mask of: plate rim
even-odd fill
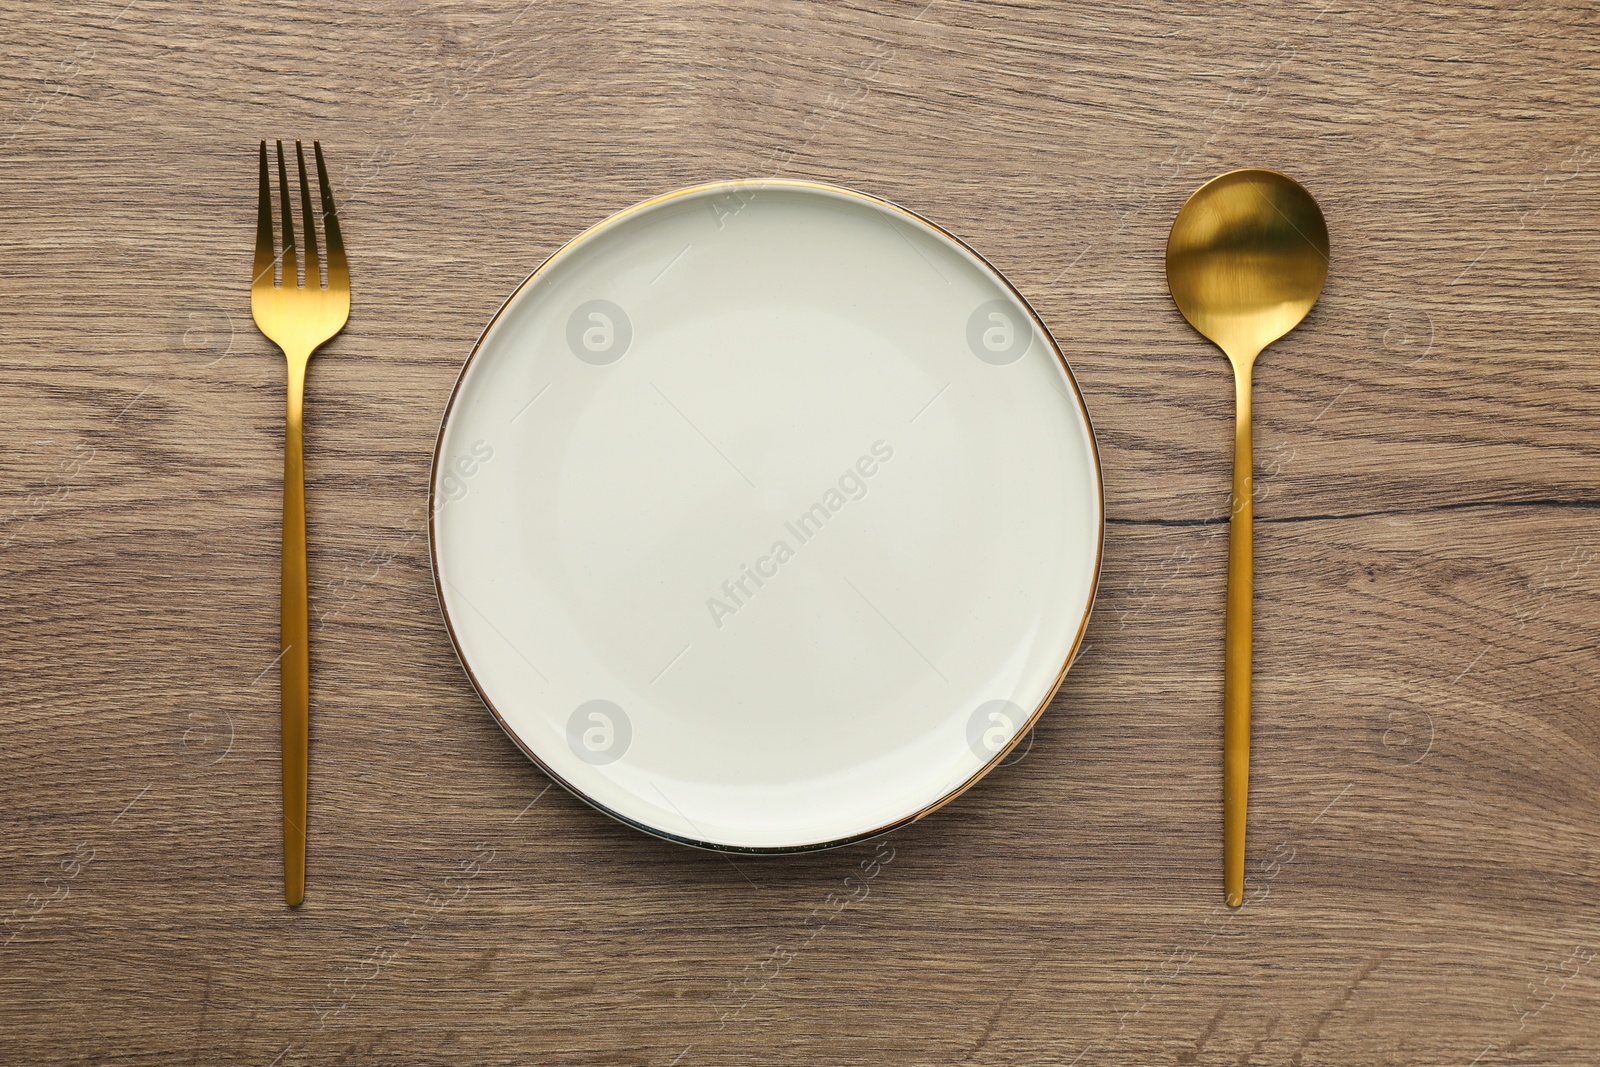
[[[655,838],[711,852],[745,855],[796,855],[827,850],[877,838],[922,819],[954,801],[993,771],[1032,730],[1054,699],[1079,654],[1094,609],[1103,563],[1106,525],[1104,473],[1094,426],[1083,393],[1069,364],[1043,318],[1003,272],[962,238],[918,213],[886,199],[843,186],[802,179],[760,178],[721,180],[688,186],[637,202],[582,230],[541,261],[510,293],[484,326],[458,373],[442,413],[429,470],[428,495],[429,562],[437,603],[454,653],[478,698],[513,745],[554,783],[602,814]],[[540,757],[511,728],[490,699],[466,658],[445,600],[436,519],[441,506],[436,499],[440,459],[446,430],[468,372],[483,350],[485,339],[509,307],[539,276],[588,238],[666,202],[718,192],[753,191],[772,188],[800,189],[860,201],[926,226],[971,255],[997,278],[1003,287],[1030,315],[1065,375],[1088,438],[1088,450],[1095,476],[1097,515],[1094,565],[1083,615],[1064,661],[1048,691],[1010,741],[960,784],[926,806],[879,827],[829,841],[796,845],[753,846],[704,841],[651,826],[603,804],[567,780]]]

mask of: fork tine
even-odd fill
[[[286,288],[298,286],[298,262],[294,231],[291,213],[291,196],[290,187],[287,180],[282,141],[278,140],[277,147],[278,171],[282,213],[283,230],[282,237],[282,286]]]
[[[266,144],[263,139],[260,143],[259,166],[259,195],[258,218],[252,285],[273,285],[273,274],[275,259],[272,220],[272,202]]]
[[[313,207],[307,177],[306,166],[301,143],[297,138],[295,145],[298,167],[302,209],[301,213],[304,233],[303,245],[305,256],[305,284],[307,288],[320,289],[322,285],[315,225],[313,220],[316,213]]]
[[[329,288],[349,289],[348,266],[340,228],[323,155],[318,141],[313,142],[321,198],[327,257]]]

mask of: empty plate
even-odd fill
[[[822,848],[877,834],[939,808],[995,766],[1050,702],[1082,637],[1096,586],[1104,524],[1097,452],[1083,400],[1054,341],[1014,288],[963,243],[914,214],[863,194],[811,183],[772,181],[706,185],[650,200],[594,226],[551,257],[515,291],[485,331],[454,388],[439,436],[432,478],[431,553],[445,623],[470,679],[508,735],[556,780],[599,809],[652,834],[700,847],[761,853]]]

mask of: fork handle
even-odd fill
[[[309,698],[309,637],[303,455],[302,448],[302,407],[307,357],[287,353],[288,374],[285,441],[281,589],[281,712],[285,899],[289,907],[298,906],[304,899],[308,762]]]
[[[1250,754],[1253,582],[1253,458],[1251,416],[1251,391],[1252,359],[1235,361],[1236,427],[1230,520],[1225,625],[1224,704],[1224,884],[1226,905],[1238,908],[1243,902],[1247,802]]]

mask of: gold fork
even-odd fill
[[[304,897],[308,760],[309,641],[302,429],[302,407],[305,375],[311,355],[346,325],[350,303],[348,266],[320,144],[313,143],[327,247],[327,285],[322,284],[312,200],[301,142],[295,141],[301,199],[301,242],[296,239],[291,207],[293,202],[281,141],[277,141],[277,165],[281,203],[281,256],[274,253],[273,206],[265,140],[260,145],[259,210],[251,294],[253,317],[259,329],[284,352],[287,364],[287,387],[281,587],[281,711],[285,898],[290,907],[301,905]],[[281,283],[274,282],[274,266],[281,263]],[[304,275],[302,279],[299,252],[304,251]]]

